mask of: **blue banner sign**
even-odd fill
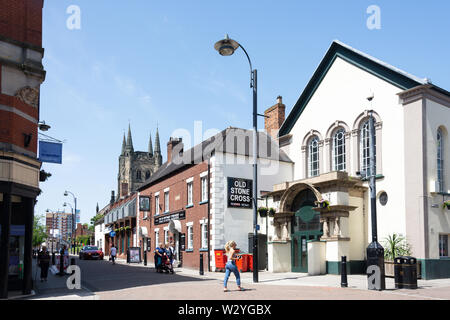
[[[61,164],[62,162],[62,143],[58,143],[40,140],[39,143],[39,160],[42,162],[54,163]]]

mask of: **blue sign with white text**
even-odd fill
[[[42,162],[54,163],[61,164],[62,162],[62,143],[58,143],[40,140],[39,143],[39,160]]]
[[[116,234],[115,231],[111,231],[110,233],[110,237],[115,237]]]

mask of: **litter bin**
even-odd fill
[[[417,289],[417,259],[413,257],[408,256],[406,257],[402,257],[404,258],[403,271],[403,282],[404,288],[411,289]]]
[[[248,269],[249,271],[253,272],[253,254],[249,254],[247,255]]]
[[[215,262],[216,267],[216,271],[225,271],[225,266],[227,261],[227,257],[225,254],[225,250],[214,250]]]
[[[248,270],[248,255],[246,254],[242,254],[241,259],[236,260],[236,265],[240,273],[241,272],[247,272]]]
[[[406,259],[403,257],[398,257],[394,258],[394,272],[395,284],[395,288],[398,289],[404,288],[404,272],[403,267],[405,263]]]

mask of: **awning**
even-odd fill
[[[141,237],[148,237],[148,231],[146,227],[140,227],[140,233]]]
[[[169,225],[169,230],[172,234],[173,233],[181,232],[181,222],[178,220],[170,220]]]

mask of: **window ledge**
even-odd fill
[[[185,252],[190,252],[190,253],[195,251],[192,249],[186,249]]]
[[[199,203],[201,205],[205,204],[209,202],[210,201],[206,200]]]
[[[208,252],[208,249],[206,248],[202,248],[198,250],[201,252]]]
[[[190,204],[186,206],[186,209],[191,208],[195,205],[192,204]]]

